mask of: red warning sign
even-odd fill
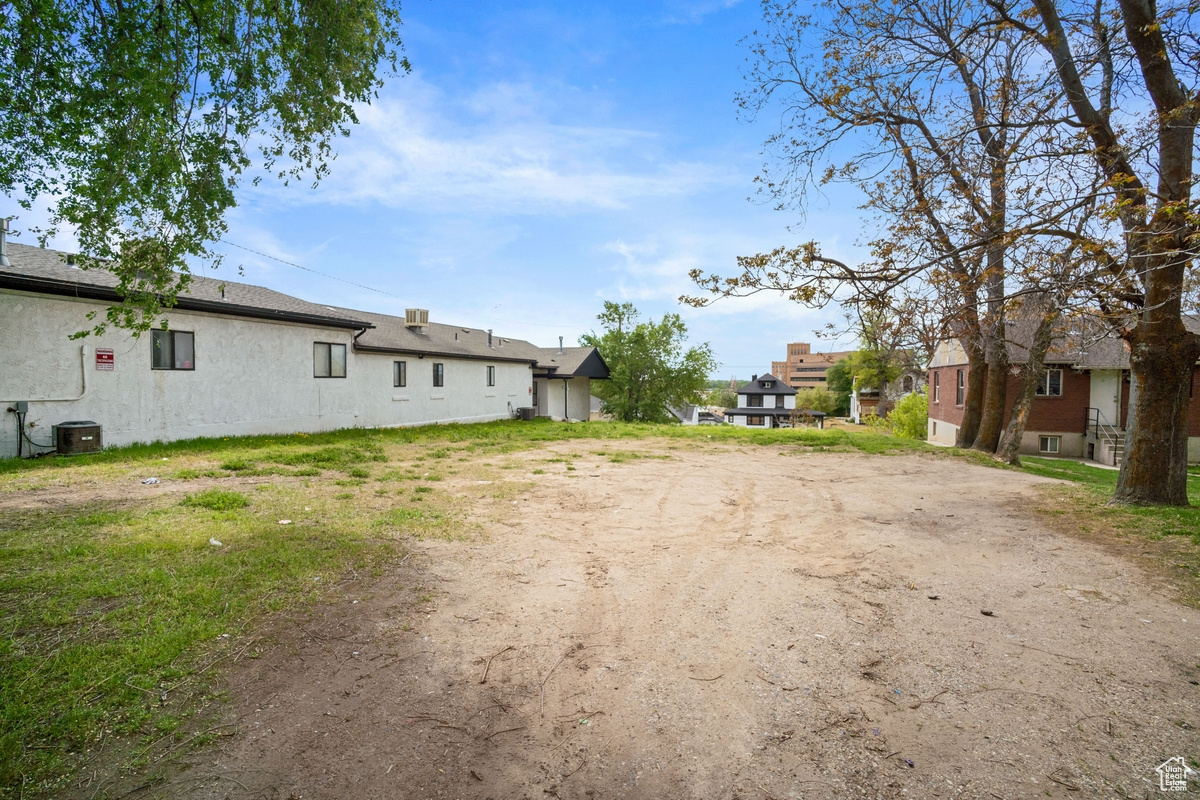
[[[111,371],[115,369],[115,357],[114,350],[103,348],[96,348],[96,370]]]

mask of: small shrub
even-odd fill
[[[909,394],[900,399],[890,413],[887,420],[888,427],[898,436],[903,438],[923,440],[927,437],[928,414],[928,403],[926,394],[922,391]]]
[[[181,503],[186,506],[205,508],[216,511],[227,511],[242,508],[249,505],[249,498],[240,492],[229,490],[214,488],[206,490],[194,495],[186,496]]]

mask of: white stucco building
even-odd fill
[[[115,277],[100,269],[81,270],[69,265],[65,253],[9,243],[9,266],[0,266],[0,457],[51,449],[51,425],[86,419],[101,424],[104,445],[198,437],[485,421],[511,417],[520,407],[535,407],[539,416],[587,420],[591,379],[607,377],[607,368],[594,348],[543,348],[478,329],[429,322],[427,312],[414,309],[404,318],[320,305],[260,287],[197,276],[166,317],[170,328],[133,337],[122,329],[74,340],[71,335],[90,328],[89,313],[103,314],[118,299]],[[23,439],[18,446],[18,418],[23,424]]]

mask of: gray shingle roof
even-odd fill
[[[195,275],[187,290],[179,295],[177,305],[181,309],[298,321],[321,322],[334,327],[361,328],[367,325],[363,314],[312,303],[263,287]],[[116,291],[118,280],[111,272],[101,268],[80,269],[67,264],[67,253],[9,242],[7,248],[11,267],[0,267],[0,286],[117,302]]]
[[[486,330],[433,322],[423,329],[409,328],[404,318],[312,303],[263,287],[195,275],[186,292],[179,295],[176,307],[183,309],[318,324],[364,331],[356,339],[357,350],[493,360],[529,362],[540,372],[558,377],[571,376],[607,378],[607,368],[594,347],[540,348],[526,341],[493,335],[490,348]],[[0,287],[117,302],[117,277],[102,268],[81,269],[68,265],[66,253],[9,242],[7,246],[11,267],[0,267]]]
[[[796,390],[780,379],[768,373],[764,375],[760,375],[753,380],[737,388],[737,394],[787,395],[796,395]],[[768,388],[762,385],[767,382],[772,382],[772,386]]]

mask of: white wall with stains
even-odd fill
[[[107,306],[102,302],[45,296],[0,290],[0,458],[17,455],[16,415],[5,411],[15,401],[28,401],[27,432],[36,443],[50,444],[52,424],[89,419],[102,425],[105,446],[198,437],[322,431],[350,427],[376,427],[493,420],[510,417],[509,407],[529,405],[533,374],[529,364],[353,352],[354,331],[176,310],[168,314],[170,329],[195,333],[195,370],[151,370],[151,335],[135,338],[123,331],[110,331],[103,336],[72,340],[70,335],[91,326],[85,315],[94,310],[102,317]],[[346,378],[313,378],[313,342],[347,345]],[[408,361],[408,387],[393,387],[394,360]],[[96,348],[114,350],[112,371],[97,370]],[[433,362],[445,364],[445,387],[432,387]],[[496,386],[486,386],[487,364],[495,365]]]

